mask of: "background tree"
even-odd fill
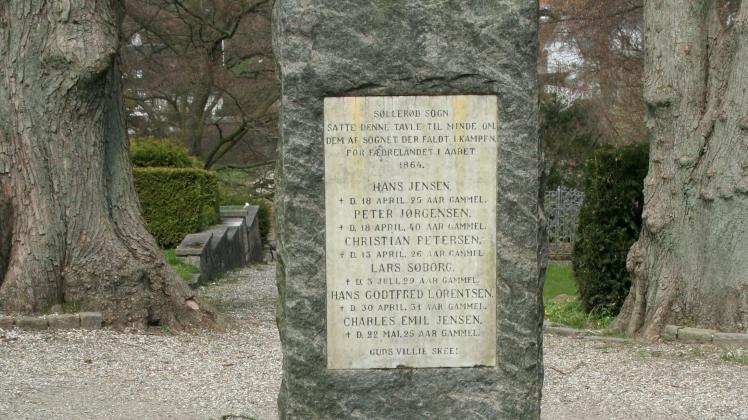
[[[123,4],[115,0],[41,1],[43,0],[0,2],[0,130],[0,310],[8,312],[42,312],[56,304],[67,303],[85,310],[103,311],[105,322],[117,325],[165,324],[176,327],[210,320],[210,314],[203,311],[188,289],[165,263],[155,242],[145,229],[133,184],[123,109],[118,54]]]
[[[596,132],[596,126],[590,121],[589,114],[590,102],[583,100],[579,100],[567,105],[555,95],[543,95],[540,106],[541,116],[541,131],[544,145],[546,186],[546,190],[553,190],[560,186],[583,190],[587,176],[585,161],[593,154],[600,140],[600,134]]]
[[[233,149],[232,155],[240,154],[240,162],[272,159],[277,130],[277,103],[279,92],[273,66],[270,30],[271,0],[128,0],[124,30],[128,42],[124,52],[125,93],[130,125],[133,134],[140,137],[151,135],[174,138],[203,160],[206,168],[212,167]],[[234,149],[241,144],[246,147]]]
[[[550,90],[563,92],[572,99],[583,98],[590,103],[588,117],[605,143],[618,145],[644,141],[645,137],[643,122],[644,106],[641,89],[643,46],[642,0],[542,0],[543,14],[540,35],[542,56],[540,62],[545,63],[549,70],[541,71],[543,81]],[[561,63],[548,63],[555,57]]]
[[[747,331],[748,325],[748,94],[748,1],[706,0],[647,0],[644,12],[646,33],[645,86],[648,125],[652,135],[649,171],[645,181],[645,204],[641,236],[629,253],[628,266],[633,276],[633,285],[618,320],[620,326],[629,333],[655,339],[665,323],[692,324],[729,330]]]

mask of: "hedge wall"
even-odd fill
[[[582,304],[586,311],[609,315],[617,315],[630,288],[630,278],[626,268],[626,260],[629,249],[638,238],[642,224],[643,196],[643,181],[648,169],[648,145],[636,144],[615,149],[608,147],[596,151],[587,163],[587,176],[585,184],[585,200],[580,211],[579,222],[572,258],[573,266]]]
[[[152,136],[147,138],[132,139],[130,145],[130,153],[133,166],[138,167],[161,167],[184,168],[203,168],[200,160],[193,156],[190,156],[186,149],[169,138],[156,138]]]
[[[161,247],[172,248],[179,244],[187,234],[198,232],[219,221],[217,175],[213,172],[192,168],[133,168],[135,184],[149,232],[154,236]]]

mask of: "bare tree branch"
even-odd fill
[[[130,114],[131,125],[136,135],[154,135],[174,137],[204,159],[209,168],[240,143],[245,157],[252,156],[243,140],[248,133],[274,139],[274,123],[278,113],[272,107],[278,96],[271,51],[269,8],[271,0],[204,0],[200,2],[189,0],[128,0],[124,32],[129,40],[138,35],[143,45],[129,45],[124,54],[125,90],[128,107],[142,111]]]

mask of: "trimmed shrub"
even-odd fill
[[[260,236],[263,244],[267,244],[267,240],[271,224],[271,216],[272,202],[266,199],[259,198],[261,199],[250,199],[250,203],[259,207],[258,214]]]
[[[135,167],[161,167],[184,168],[201,168],[203,164],[196,158],[189,155],[186,149],[167,138],[159,139],[151,136],[146,138],[136,139],[132,140],[130,146],[131,158],[132,162]]]
[[[198,232],[219,221],[217,177],[214,172],[193,168],[133,168],[135,184],[149,232],[154,236],[161,247],[171,248],[179,244],[187,234]]]
[[[588,312],[595,312],[602,315],[614,315],[618,313],[631,286],[629,274],[626,269],[626,261],[628,250],[637,239],[641,229],[643,204],[643,181],[648,169],[648,145],[636,144],[615,149],[608,147],[598,149],[587,162],[587,178],[585,184],[585,200],[580,211],[578,230],[572,258],[575,276],[584,309]]]

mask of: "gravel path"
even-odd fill
[[[147,335],[106,331],[73,331],[40,333],[22,332],[0,333],[0,419],[219,419],[225,416],[242,416],[260,419],[277,419],[276,399],[281,377],[281,351],[274,317],[275,289],[274,265],[256,265],[231,275],[219,286],[210,286],[201,291],[202,296],[227,313],[235,321],[228,332],[172,335],[164,334]]]
[[[723,361],[725,350],[711,346],[689,346],[681,344],[611,344],[545,334],[545,378],[542,411],[545,419],[748,419],[748,365]],[[748,355],[748,350],[741,353]]]
[[[235,321],[226,333],[160,334],[73,331],[40,333],[0,331],[0,418],[17,419],[218,419],[228,415],[262,419],[277,419],[276,397],[280,383],[281,356],[274,316],[275,292],[274,265],[257,265],[235,273],[220,282],[202,289],[201,294]],[[748,419],[748,366],[722,360],[724,350],[708,346],[609,344],[573,338],[545,335],[546,378],[543,403],[543,419],[655,419],[659,418],[698,419]]]

